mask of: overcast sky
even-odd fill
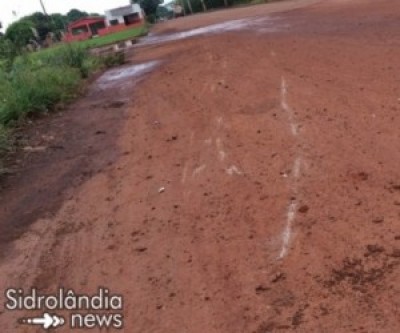
[[[54,13],[67,13],[70,9],[75,8],[92,13],[104,14],[104,10],[129,4],[130,0],[43,0],[47,11],[49,14]],[[11,23],[19,18],[30,14],[37,11],[41,11],[40,0],[0,0],[0,20],[3,24],[3,28],[5,28]],[[17,17],[13,16],[13,11],[16,11]]]

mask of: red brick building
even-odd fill
[[[83,41],[98,36],[102,36],[132,28],[135,26],[141,25],[144,21],[144,15],[143,11],[139,5],[135,4],[127,6],[113,9],[106,11],[106,17],[97,17],[95,16],[82,18],[69,24],[64,39],[65,42]]]
[[[68,25],[67,32],[64,37],[64,41],[69,42],[86,40],[96,36],[100,35],[100,30],[106,29],[106,21],[104,17],[85,17],[73,22]]]

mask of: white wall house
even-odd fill
[[[144,19],[144,14],[142,8],[137,4],[132,4],[130,5],[116,8],[105,11],[106,21],[107,26],[113,26],[121,24],[128,25],[133,24],[139,22]]]

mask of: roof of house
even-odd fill
[[[73,27],[93,22],[98,22],[102,21],[102,23],[105,19],[105,17],[101,16],[87,16],[89,17],[84,17],[77,20],[73,22],[69,23],[68,27]]]

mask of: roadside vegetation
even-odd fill
[[[91,48],[115,43],[122,40],[130,39],[147,33],[147,26],[139,27],[114,34],[85,41],[68,44],[57,43],[66,24],[89,14],[78,10],[72,10],[65,16],[59,14],[45,15],[41,13],[35,13],[19,20],[8,27],[5,34],[0,36],[0,174],[2,173],[1,156],[6,152],[13,148],[12,137],[13,128],[31,115],[50,112],[70,101],[77,96],[82,86],[83,80],[99,69],[119,65],[125,62],[124,54],[120,53],[103,56],[93,56],[90,52]]]
[[[98,69],[124,63],[124,58],[122,54],[111,55],[101,58],[92,56],[87,48],[77,45],[65,45],[38,52],[7,57],[2,57],[0,61],[0,156],[12,149],[11,134],[13,128],[22,121],[31,115],[50,112],[70,101],[78,94],[85,78]],[[0,161],[0,175],[2,166]]]
[[[104,46],[116,43],[120,41],[128,40],[129,39],[133,39],[140,36],[146,35],[148,31],[147,25],[142,25],[142,26],[126,30],[112,34],[94,38],[85,41],[77,42],[80,46],[87,48],[91,48]]]
[[[112,55],[101,58],[93,56],[89,53],[90,48],[100,47],[141,36],[146,34],[148,30],[147,24],[142,26],[117,33],[67,45],[59,43],[62,38],[62,33],[69,23],[86,16],[94,16],[99,14],[90,14],[77,9],[73,9],[65,15],[59,14],[48,14],[38,12],[22,18],[9,26],[4,34],[0,33],[0,156],[11,147],[10,142],[10,134],[14,126],[31,114],[49,112],[71,100],[77,95],[83,80],[99,68],[115,66],[124,62],[123,54]],[[131,0],[132,3],[139,3],[143,9],[150,24],[160,19],[169,19],[178,16],[191,14],[216,8],[227,7],[239,4],[248,4],[254,2],[267,2],[271,0],[177,0],[162,7],[163,0]],[[181,8],[182,14],[177,14],[177,7]],[[0,159],[0,175],[1,173],[1,157]]]
[[[4,37],[5,39],[10,41],[18,48],[22,48],[28,45],[32,48],[51,46],[54,42],[60,41],[62,37],[62,33],[69,23],[84,17],[91,16],[99,16],[99,14],[93,13],[90,14],[76,9],[71,9],[66,15],[58,14],[53,14],[49,15],[39,12],[23,17],[9,26],[6,31]]]

